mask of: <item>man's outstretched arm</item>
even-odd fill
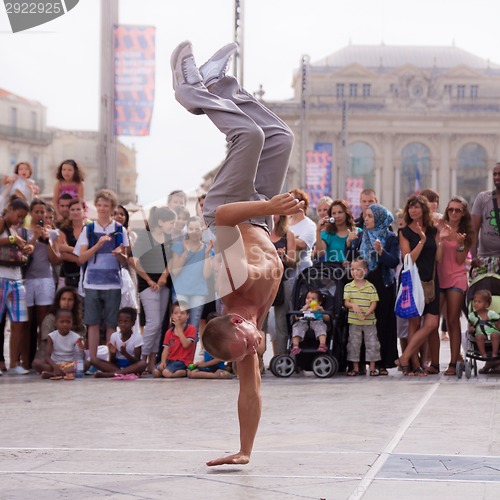
[[[261,415],[261,402],[260,385],[261,381],[258,358],[256,354],[248,355],[239,362],[237,367],[240,386],[238,401],[238,413],[240,428],[240,451],[235,454],[220,458],[207,462],[207,466],[214,466],[226,464],[235,464],[244,465],[249,462]]]
[[[219,206],[216,211],[216,227],[227,226],[234,226],[253,217],[277,215],[290,215],[296,213],[301,209],[303,209],[304,203],[300,202],[289,193],[285,193],[274,196],[270,201],[244,201],[231,203]]]

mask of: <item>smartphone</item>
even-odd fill
[[[37,225],[40,227],[44,227],[44,221],[41,219],[37,221]]]

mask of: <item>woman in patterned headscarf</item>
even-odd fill
[[[364,228],[353,245],[353,257],[365,260],[368,265],[368,274],[366,278],[376,287],[379,298],[375,312],[377,320],[377,332],[381,348],[380,353],[382,358],[378,364],[379,375],[388,375],[387,369],[395,366],[394,361],[397,357],[397,344],[396,321],[394,310],[396,295],[396,282],[395,269],[400,261],[400,251],[398,237],[391,231],[391,224],[394,220],[392,214],[384,206],[377,204],[372,204],[367,209],[364,218]]]

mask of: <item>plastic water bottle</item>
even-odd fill
[[[81,339],[78,339],[75,344],[75,358],[74,356],[75,364],[75,378],[84,378],[84,359],[85,355],[84,351],[84,347]]]

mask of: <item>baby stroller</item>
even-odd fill
[[[346,350],[347,328],[346,314],[343,305],[343,291],[345,276],[345,269],[337,263],[327,262],[317,262],[312,266],[303,270],[297,277],[292,294],[292,310],[287,313],[287,326],[288,330],[287,353],[275,356],[271,359],[269,367],[274,375],[280,377],[288,377],[301,370],[312,371],[318,378],[325,378],[333,376],[339,369],[345,370],[346,362]],[[327,325],[326,352],[322,353],[317,352],[318,344],[313,331],[310,327],[300,345],[302,351],[296,357],[290,354],[292,343],[292,327],[297,317],[304,316],[300,309],[305,301],[305,297],[310,290],[319,290],[323,296],[322,308],[329,319]]]
[[[500,361],[500,356],[484,358],[479,351],[477,347],[474,335],[469,333],[467,329],[462,335],[462,342],[465,352],[465,359],[464,363],[458,362],[456,369],[457,377],[462,378],[463,372],[468,380],[473,372],[476,378],[478,374],[477,361]],[[492,302],[489,308],[494,311],[500,313],[500,275],[494,274],[483,274],[475,278],[470,284],[466,294],[467,315],[473,310],[472,305],[475,292],[479,290],[489,290],[492,295]],[[491,357],[491,341],[486,340],[486,351]]]

